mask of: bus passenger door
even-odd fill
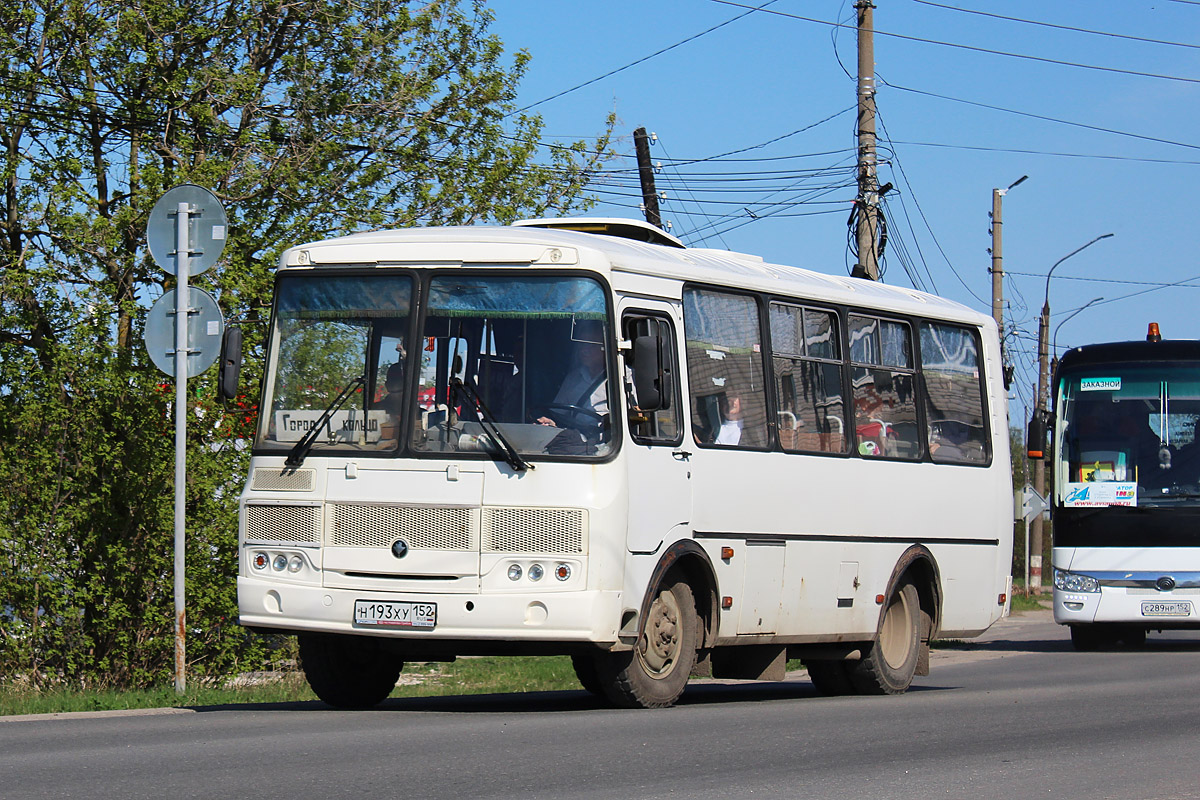
[[[638,307],[622,310],[621,337],[633,346],[625,352],[622,367],[627,426],[631,437],[625,448],[625,460],[628,466],[628,551],[636,553],[656,553],[674,528],[687,525],[691,518],[690,454],[683,443],[683,414],[675,321],[679,309],[667,303],[650,303],[639,299]]]

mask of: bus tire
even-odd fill
[[[331,706],[343,709],[364,709],[374,707],[387,698],[395,686],[403,666],[402,661],[383,652],[376,641],[368,637],[327,634],[298,634],[298,640],[301,665],[310,686],[319,699]]]
[[[673,705],[683,693],[696,658],[698,642],[698,616],[691,588],[682,578],[669,574],[664,579],[650,605],[639,642],[632,650],[603,654],[596,659],[597,675],[605,696],[615,706],[629,708],[661,708]]]
[[[901,694],[909,688],[916,670],[920,651],[921,613],[918,592],[912,583],[906,581],[897,585],[887,602],[877,636],[865,656],[850,670],[850,679],[860,694]]]
[[[839,659],[804,660],[804,665],[808,672],[810,681],[819,693],[826,696],[836,696],[856,694],[857,690],[850,677],[851,671],[855,666],[855,662]]]
[[[1103,624],[1074,624],[1069,626],[1072,643],[1075,650],[1081,652],[1089,652],[1113,647],[1120,637],[1118,631]]]
[[[1134,626],[1126,626],[1122,628],[1120,638],[1124,645],[1131,649],[1139,649],[1145,647],[1148,633],[1147,629]]]
[[[576,676],[584,690],[598,697],[604,697],[605,693],[597,669],[597,657],[592,654],[573,654],[571,657],[572,663]]]

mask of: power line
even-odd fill
[[[875,29],[874,34],[903,40],[1025,60],[1097,71],[1189,83],[1200,83],[1200,79],[1131,70],[1080,63],[1027,54],[1016,53],[958,43],[935,40],[926,38],[888,32]],[[767,9],[754,8],[728,0],[711,0],[715,2],[741,8],[750,8],[751,10],[823,25],[842,27],[854,27],[824,20]]]
[[[912,93],[1017,115],[1100,132],[1164,144],[1192,149],[1200,150],[1200,145],[1191,144],[1107,128],[1003,107],[976,101],[967,100],[937,93],[894,84],[880,78],[879,82],[891,88]]]
[[[932,142],[904,141],[895,141],[892,143],[914,146],[978,151],[1036,155],[1069,158],[1109,160],[1180,165],[1200,165],[1200,161],[1190,160],[1165,159],[1097,154],[1075,153],[1016,148],[1004,148]]]
[[[584,82],[509,113],[522,113],[530,109],[578,90],[654,58],[667,52],[697,39],[747,16],[772,4],[778,0],[769,0],[758,7],[752,7],[745,12],[674,44],[650,54],[595,78]]]
[[[967,9],[935,2],[931,0],[912,0],[912,2],[952,11],[976,15],[1003,20],[1067,31],[1147,43],[1195,49],[1200,49],[1200,45],[1194,44],[1148,38],[1071,26],[1007,16],[973,9]]]

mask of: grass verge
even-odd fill
[[[84,690],[64,688],[33,689],[0,685],[0,716],[88,711],[251,704],[287,703],[317,700],[300,672],[285,672],[264,677],[252,685],[234,687],[190,686],[185,694],[177,695],[171,686],[128,690]],[[391,697],[421,697],[509,692],[573,690],[580,688],[569,657],[542,657],[464,658],[452,663],[411,664],[406,666]]]

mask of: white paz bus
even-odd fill
[[[1054,412],[1048,421],[1053,431],[1050,465],[1055,487],[1051,497],[1054,619],[1069,627],[1075,648],[1090,651],[1119,642],[1140,647],[1149,630],[1200,628],[1200,550],[1196,534],[1200,527],[1200,444],[1195,427],[1200,419],[1200,342],[1193,340],[1162,341],[1157,324],[1151,324],[1147,341],[1091,344],[1066,351],[1055,373]],[[1030,450],[1037,451],[1046,440],[1046,420],[1035,420],[1030,431]]]
[[[585,688],[619,706],[654,707],[675,703],[691,675],[782,680],[787,658],[802,658],[815,685],[825,693],[899,693],[927,671],[930,638],[976,636],[1005,613],[1010,584],[1012,498],[1006,410],[996,330],[990,318],[929,294],[769,264],[749,255],[690,248],[646,223],[617,220],[540,220],[504,227],[431,228],[367,233],[289,248],[278,270],[259,424],[248,483],[240,501],[240,622],[256,630],[297,634],[304,671],[317,696],[337,707],[368,707],[388,697],[405,662],[446,661],[460,655],[567,654]]]

